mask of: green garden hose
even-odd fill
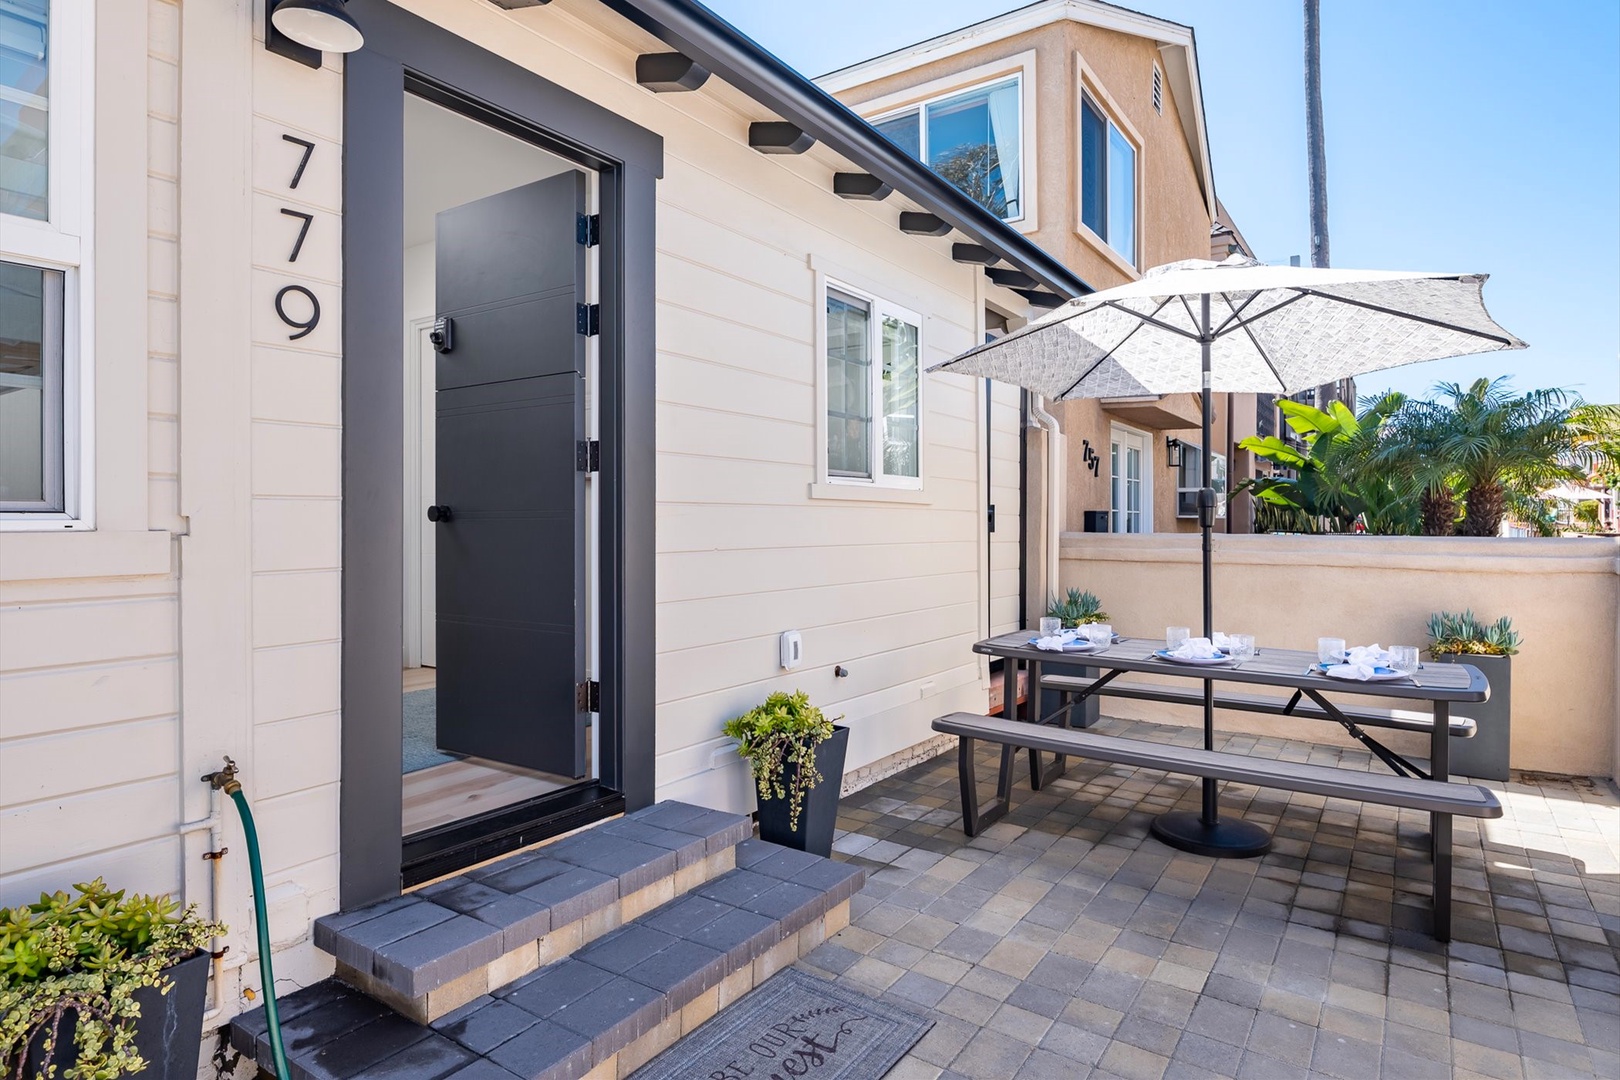
[[[259,962],[265,1013],[275,1075],[282,1080],[290,1078],[283,1041],[275,990],[271,944],[269,935],[264,882],[258,838],[253,818],[240,784],[235,778],[235,763],[226,757],[226,769],[202,778],[230,796],[238,810],[248,851],[259,953]]]

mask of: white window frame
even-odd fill
[[[1140,276],[1144,253],[1144,176],[1143,157],[1145,143],[1139,132],[1080,56],[1076,52],[1075,127],[1074,137],[1076,177],[1074,215],[1075,231],[1114,265],[1134,280]],[[1129,260],[1101,235],[1084,222],[1084,152],[1081,125],[1085,101],[1089,97],[1112,131],[1116,130],[1132,147],[1134,154],[1133,194],[1135,251]]]
[[[1019,87],[1020,119],[1020,215],[1003,220],[1023,232],[1032,232],[1039,227],[1037,204],[1038,182],[1038,149],[1036,133],[1037,83],[1035,76],[1036,52],[1030,50],[855,105],[864,119],[875,124],[953,97],[1015,78]],[[920,140],[926,165],[926,133],[920,130]]]
[[[925,357],[925,322],[917,311],[886,299],[870,290],[851,285],[840,279],[823,276],[818,290],[817,371],[817,478],[819,483],[849,489],[922,491],[927,473],[926,427],[927,405]],[[868,304],[871,312],[869,325],[872,380],[870,417],[871,435],[868,439],[870,477],[832,475],[828,459],[829,418],[827,394],[827,303],[831,292],[841,293]],[[881,330],[884,317],[898,318],[916,327],[918,338],[918,394],[917,477],[889,475],[883,471],[882,430]]]
[[[1109,437],[1110,458],[1107,463],[1110,471],[1108,490],[1109,532],[1124,532],[1115,528],[1115,506],[1117,494],[1113,472],[1112,458],[1114,447],[1124,441],[1122,437],[1140,441],[1142,453],[1141,473],[1141,531],[1135,535],[1151,534],[1154,530],[1153,439],[1148,431],[1113,422],[1110,426]]]
[[[61,454],[63,510],[0,510],[0,532],[86,530],[94,528],[93,305],[93,181],[94,167],[92,107],[94,102],[93,11],[91,0],[50,0],[48,42],[47,219],[43,221],[0,213],[0,260],[59,271],[63,273]]]
[[[1180,446],[1181,464],[1177,470],[1175,511],[1178,519],[1197,519],[1197,495],[1202,486],[1201,482],[1193,486],[1185,486],[1185,474],[1189,466],[1197,466],[1197,471],[1201,473],[1202,446],[1183,441]],[[1216,520],[1224,520],[1227,514],[1227,500],[1228,462],[1225,454],[1216,452],[1211,455],[1213,476],[1220,482],[1216,489]],[[1191,509],[1183,509],[1183,496],[1191,496]]]

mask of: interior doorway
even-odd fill
[[[404,107],[403,468],[401,833],[408,843],[455,834],[463,844],[490,818],[599,778],[597,731],[591,704],[575,693],[592,675],[595,596],[590,565],[596,499],[591,474],[578,468],[575,447],[596,431],[587,391],[598,360],[592,335],[578,333],[577,310],[595,300],[597,261],[577,234],[577,221],[593,212],[598,186],[595,171],[435,102],[407,93]]]

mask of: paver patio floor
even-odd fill
[[[1445,947],[1428,937],[1427,814],[1228,784],[1221,809],[1273,827],[1275,848],[1260,860],[1216,860],[1177,852],[1148,837],[1150,818],[1172,807],[1197,809],[1197,780],[1071,759],[1067,776],[1038,793],[1029,792],[1025,756],[1013,812],[975,840],[961,835],[954,751],[845,798],[836,851],[868,869],[868,885],[854,900],[854,923],[800,962],[815,971],[929,1013],[937,1024],[890,1076],[1012,1078],[1294,1078],[1620,1078],[1620,799],[1607,781],[1522,774],[1498,789],[1506,814],[1495,822],[1456,818],[1454,941]],[[1232,735],[1225,749],[1363,769],[1375,764],[1366,752]],[[1095,729],[1196,745],[1194,730],[1106,719]],[[993,778],[994,750],[980,757],[982,782]]]

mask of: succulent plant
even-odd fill
[[[1050,599],[1047,617],[1060,618],[1066,629],[1088,624],[1109,622],[1109,615],[1101,607],[1099,598],[1090,592],[1071,587],[1063,599],[1054,598]]]
[[[1521,640],[1520,634],[1512,629],[1510,617],[1504,616],[1492,623],[1481,622],[1470,609],[1462,613],[1438,612],[1431,615],[1427,629],[1432,640],[1431,652],[1435,654],[1511,655],[1517,654]]]

